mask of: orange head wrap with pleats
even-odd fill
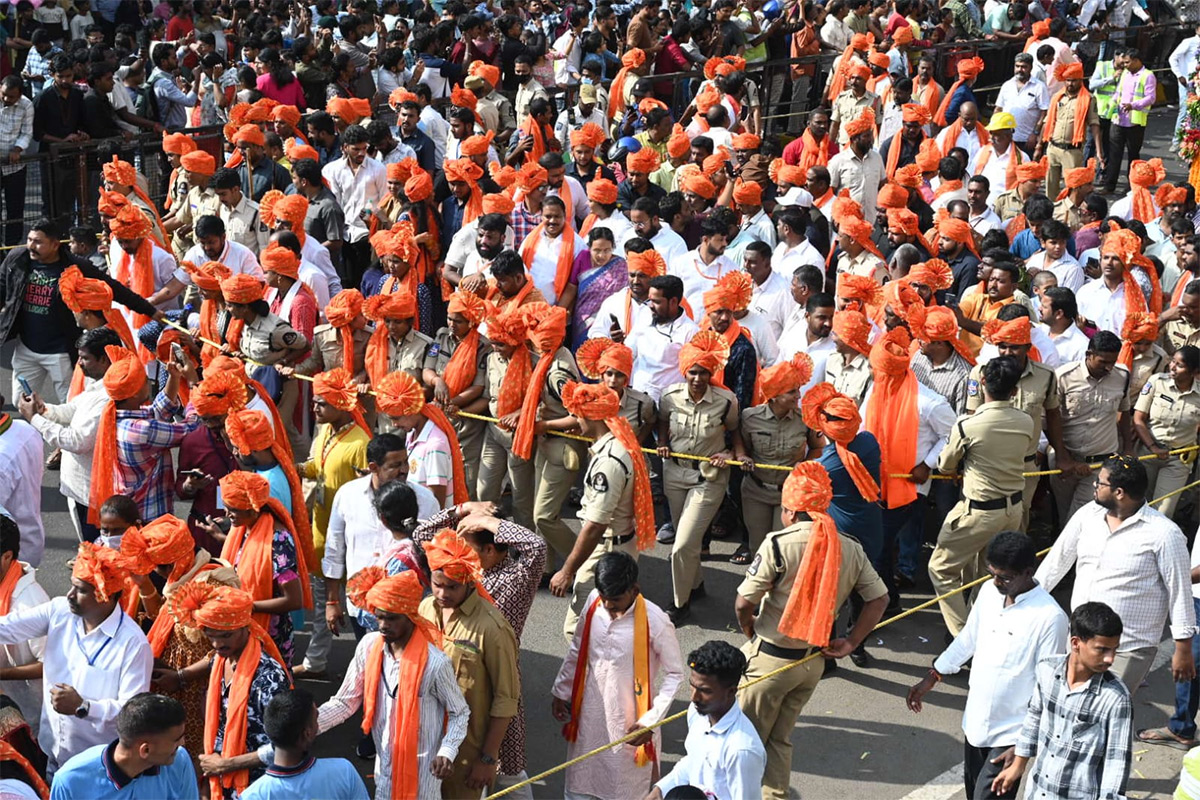
[[[72,568],[72,577],[91,585],[94,589],[94,595],[97,601],[103,603],[116,594],[125,590],[130,583],[132,564],[129,558],[117,550],[87,542],[80,542]]]
[[[367,318],[375,322],[375,328],[366,345],[365,358],[365,368],[373,384],[377,382],[388,373],[390,360],[390,336],[387,325],[387,320],[414,320],[419,312],[416,298],[409,289],[403,287],[390,294],[373,295],[365,301],[363,310]]]
[[[631,349],[623,344],[617,343],[608,338],[594,338],[583,342],[576,353],[576,362],[583,374],[593,380],[600,380],[605,372],[610,369],[620,373],[627,377],[631,375],[633,363],[633,354]]]
[[[481,597],[489,602],[494,602],[484,586],[482,568],[478,554],[464,539],[454,531],[449,529],[442,529],[424,547],[430,571],[443,573],[449,579],[458,583],[473,584]]]
[[[911,268],[907,277],[911,283],[924,285],[935,291],[942,291],[950,288],[953,283],[953,271],[944,260],[935,257],[928,261],[917,264]]]
[[[362,406],[358,396],[358,389],[350,372],[342,366],[314,375],[313,386],[313,394],[322,398],[333,407],[350,413],[355,423],[371,437],[372,433],[364,418]]]
[[[1142,160],[1133,161],[1129,169],[1129,179],[1131,187],[1131,211],[1132,217],[1146,223],[1153,221],[1158,215],[1150,188],[1164,180],[1166,176],[1166,170],[1160,158],[1153,158],[1148,161]]]
[[[407,372],[398,371],[389,373],[376,382],[376,391],[379,410],[392,417],[420,414],[437,427],[445,436],[449,446],[452,462],[452,479],[453,499],[454,503],[464,503],[469,501],[462,450],[457,433],[442,409],[436,405],[425,402],[424,393],[417,381]]]
[[[900,508],[916,500],[917,484],[895,475],[907,475],[916,464],[917,436],[919,423],[917,378],[910,368],[911,338],[906,328],[898,327],[881,336],[872,347],[870,361],[874,383],[864,427],[876,436],[881,451],[881,499],[888,509]]]
[[[837,592],[841,562],[841,543],[834,520],[827,512],[833,496],[831,481],[825,467],[816,461],[804,461],[796,465],[785,481],[782,490],[782,505],[791,512],[808,514],[812,522],[811,534],[805,547],[800,566],[779,623],[779,632],[818,647],[828,646],[837,609]]]
[[[145,370],[141,362],[133,352],[123,347],[109,345],[104,349],[111,363],[103,378],[103,384],[110,399],[104,406],[97,429],[97,435],[92,464],[92,477],[89,496],[89,523],[99,524],[99,510],[103,503],[115,493],[118,464],[116,403],[135,397],[144,389],[147,379]]]
[[[521,458],[528,460],[533,454],[534,434],[538,408],[549,371],[555,360],[556,353],[565,339],[569,314],[566,309],[538,302],[528,304],[519,308],[525,319],[527,337],[540,357],[536,367],[532,371],[529,387],[523,399],[518,425],[513,433],[512,452]]]
[[[329,324],[337,329],[342,348],[342,367],[353,372],[355,368],[355,348],[353,323],[363,311],[365,302],[362,293],[356,289],[343,289],[331,298],[324,311]]]
[[[1152,342],[1158,339],[1159,331],[1158,315],[1152,312],[1134,312],[1126,315],[1121,332],[1123,343],[1118,359],[1119,363],[1131,369],[1135,358],[1134,345],[1141,342]]]
[[[136,350],[136,344],[124,316],[112,306],[113,290],[104,280],[85,278],[77,266],[70,266],[62,272],[59,278],[59,291],[64,303],[73,312],[91,311],[101,313],[107,326],[117,333],[125,347],[132,351]]]
[[[496,415],[501,418],[520,410],[525,394],[529,389],[532,373],[532,361],[530,351],[525,345],[527,337],[526,318],[518,306],[495,314],[488,319],[488,337],[492,342],[510,346],[513,350],[504,373],[496,400]]]
[[[834,443],[839,457],[863,498],[871,503],[879,499],[880,488],[857,454],[849,450],[848,446],[858,434],[861,423],[861,416],[853,400],[837,391],[831,383],[823,382],[807,390],[801,402],[802,421],[811,429],[819,431]]]
[[[756,406],[788,392],[797,391],[811,379],[814,367],[811,357],[801,351],[788,361],[782,361],[761,371],[754,399]]]
[[[861,311],[851,308],[848,308],[835,312],[832,327],[834,333],[840,341],[865,356],[869,354],[870,348],[869,339],[871,331],[871,324],[868,318]]]
[[[959,327],[956,315],[952,309],[940,306],[931,306],[926,309],[924,323],[914,333],[919,340],[928,342],[937,341],[949,342],[954,348],[970,365],[974,366],[976,360],[970,348],[959,336]]]

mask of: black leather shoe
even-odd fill
[[[366,760],[373,759],[376,755],[376,747],[372,736],[368,734],[360,739],[356,747],[355,752],[358,758]]]
[[[867,652],[864,646],[861,645],[849,655],[852,662],[859,668],[869,668],[873,660],[871,656]]]
[[[689,596],[689,603],[694,600],[707,597],[707,593],[703,581],[700,585],[693,589]]]
[[[826,657],[823,670],[823,677],[827,676],[834,672],[838,669],[838,665],[836,659]]]
[[[680,607],[672,605],[667,610],[667,614],[673,625],[680,627],[690,616],[690,603]]]

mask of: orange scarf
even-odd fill
[[[1197,277],[1191,270],[1185,270],[1174,288],[1170,302],[1171,307],[1177,306],[1181,304],[1185,286]]]
[[[355,349],[353,319],[342,326],[334,326],[337,332],[342,348],[342,365],[352,376],[358,373],[355,367]]]
[[[518,346],[509,362],[500,386],[497,401],[497,415],[501,418],[521,409],[524,395],[529,388],[532,371],[532,361],[529,349],[523,343]]]
[[[527,271],[525,283],[515,296],[508,298],[502,297],[494,279],[490,279],[488,283],[488,291],[485,299],[495,305],[497,314],[508,312],[520,307],[535,288],[531,277]]]
[[[798,160],[797,166],[806,171],[813,166],[827,166],[830,156],[830,138],[827,134],[818,144],[807,127],[802,135],[803,149]]]
[[[942,89],[935,81],[931,79],[923,86],[919,85],[914,78],[914,86],[917,90],[917,102],[926,107],[932,117],[936,116],[942,97]]]
[[[7,616],[11,609],[11,603],[13,594],[17,584],[24,573],[24,568],[20,563],[14,560],[4,577],[0,582],[0,616]]]
[[[961,116],[950,125],[946,129],[944,144],[942,150],[942,158],[949,157],[950,151],[956,147],[957,138],[963,131],[963,125]],[[981,145],[990,145],[990,135],[982,125],[977,122],[975,130],[978,136]]]
[[[625,111],[626,103],[623,90],[626,79],[630,72],[630,68],[626,67],[622,67],[614,76],[611,83],[609,93],[609,110],[608,115],[609,119],[615,120]]]
[[[116,280],[144,298],[150,298],[154,293],[153,241],[147,236],[141,242],[136,253],[132,255],[123,251],[117,267]],[[139,328],[150,322],[150,317],[139,313],[134,313],[134,325]]]
[[[903,145],[903,140],[902,131],[898,131],[892,138],[887,155],[886,166],[886,175],[889,181],[894,179],[895,173],[898,168]],[[922,142],[927,138],[922,131]]]
[[[270,498],[253,527],[235,526],[227,537],[221,552],[221,558],[236,567],[243,588],[257,601],[269,600],[274,596],[273,590],[274,578],[272,566],[272,544],[277,519],[282,522],[293,540],[297,554],[297,570],[301,580],[304,607],[311,608],[312,604],[311,586],[303,548],[297,540],[289,515],[276,498]],[[266,630],[271,615],[267,613],[255,613],[252,618]]]
[[[462,449],[456,431],[449,419],[439,406],[426,402],[421,412],[426,419],[437,427],[447,438],[452,458],[453,499],[456,504],[467,503],[470,499],[465,479],[465,468]]]
[[[420,725],[420,702],[419,691],[427,664],[429,640],[423,629],[414,625],[401,657],[394,703],[391,748],[391,797],[414,798],[419,795],[418,736]],[[377,709],[378,688],[382,677],[385,643],[381,635],[372,645],[368,653],[364,678],[362,732],[370,736]]]
[[[555,360],[555,356],[561,344],[550,351],[540,355],[537,365],[533,370],[527,391],[522,401],[521,420],[513,434],[512,452],[521,459],[528,460],[532,457],[534,440],[534,425],[542,393],[549,371]]]
[[[811,511],[812,529],[779,626],[779,632],[818,647],[828,646],[836,610],[837,585],[842,558],[841,545],[835,523],[827,513]]]
[[[869,502],[878,501],[881,489],[859,456],[850,450],[848,446],[858,433],[858,422],[849,423],[845,421],[826,420],[824,424],[826,435],[833,440],[840,460],[855,484],[862,497]],[[839,428],[843,429],[840,435],[833,435]],[[849,437],[844,435],[849,432]]]
[[[449,397],[453,399],[467,389],[475,379],[478,368],[478,352],[480,341],[480,334],[475,326],[456,348],[449,361],[442,376],[448,388]]]
[[[650,633],[644,597],[639,593],[634,602],[633,610],[634,622],[634,690],[636,716],[640,719],[650,708],[653,685],[649,662]],[[601,599],[598,595],[589,606],[584,619],[584,625],[573,678],[571,696],[571,719],[563,726],[562,735],[569,743],[577,741],[590,652],[590,631],[594,616]],[[636,749],[634,762],[637,767],[644,767],[657,761],[656,748],[652,740]]]
[[[594,225],[598,220],[597,214],[589,213],[585,218],[580,227],[579,233],[584,236],[588,235]]]
[[[536,121],[532,115],[527,114],[526,120],[522,123],[521,132],[532,139],[532,145],[525,155],[525,163],[536,164],[542,156],[549,152],[545,128]]]
[[[390,336],[385,322],[380,320],[368,341],[365,352],[365,367],[371,384],[378,384],[389,371],[390,353]]]
[[[1017,166],[1023,162],[1023,153],[1013,143],[1009,144],[1009,159],[1006,169],[1006,191],[1015,189],[1018,183]],[[988,143],[981,148],[976,169],[977,173],[982,174],[986,165],[995,151],[994,144]]]
[[[554,285],[556,300],[561,297],[569,281],[574,259],[575,232],[570,224],[566,224],[560,236],[560,250],[557,262]],[[521,246],[521,255],[527,269],[531,272],[537,247],[545,228],[545,223],[541,222],[527,237]]]
[[[965,83],[965,79],[959,77],[951,86],[942,98],[934,114],[933,120],[937,125],[945,127],[948,123],[946,115],[950,102],[954,96],[959,87]]]
[[[918,485],[905,478],[890,477],[909,473],[916,463],[918,419],[918,381],[910,368],[902,376],[887,375],[881,370],[875,370],[875,380],[872,400],[865,419],[865,428],[876,436],[881,450],[881,499],[889,509],[899,508],[916,500]]]
[[[286,668],[284,661],[275,643],[257,623],[252,623],[250,637],[236,664],[234,678],[230,685],[221,755],[226,759],[246,753],[249,693],[254,676],[264,653]],[[214,754],[220,716],[226,658],[217,655],[212,662],[207,691],[204,728],[205,754]],[[244,791],[249,784],[249,770],[241,770],[209,778],[211,797],[222,797],[222,786]]]
[[[222,338],[219,330],[217,300],[204,299],[201,303],[199,325],[199,334],[202,340],[208,340],[202,343],[201,359],[202,365],[207,366],[214,357],[220,354],[220,350],[209,342],[221,342]]]
[[[1092,95],[1084,85],[1080,89],[1075,109],[1074,124],[1071,141],[1073,146],[1079,146],[1083,144],[1088,130],[1087,119]],[[1066,96],[1066,89],[1062,88],[1053,96],[1046,116],[1041,139],[1046,142],[1050,142],[1056,125],[1059,100]]]
[[[960,180],[954,180],[950,181],[942,181],[934,193],[935,198],[942,196],[944,194],[962,189],[964,183]]]
[[[96,431],[96,444],[93,454],[92,474],[89,497],[88,522],[94,525],[99,525],[99,509],[108,498],[115,494],[116,474],[119,464],[118,458],[116,404],[110,399],[104,406]]]

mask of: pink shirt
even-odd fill
[[[279,88],[271,75],[267,73],[259,76],[256,85],[258,90],[264,95],[281,104],[294,106],[301,111],[306,110],[307,102],[299,81],[295,78],[285,86]]]

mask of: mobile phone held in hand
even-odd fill
[[[24,395],[28,397],[33,397],[33,392],[31,386],[25,377],[21,376],[17,376],[18,382]]]

